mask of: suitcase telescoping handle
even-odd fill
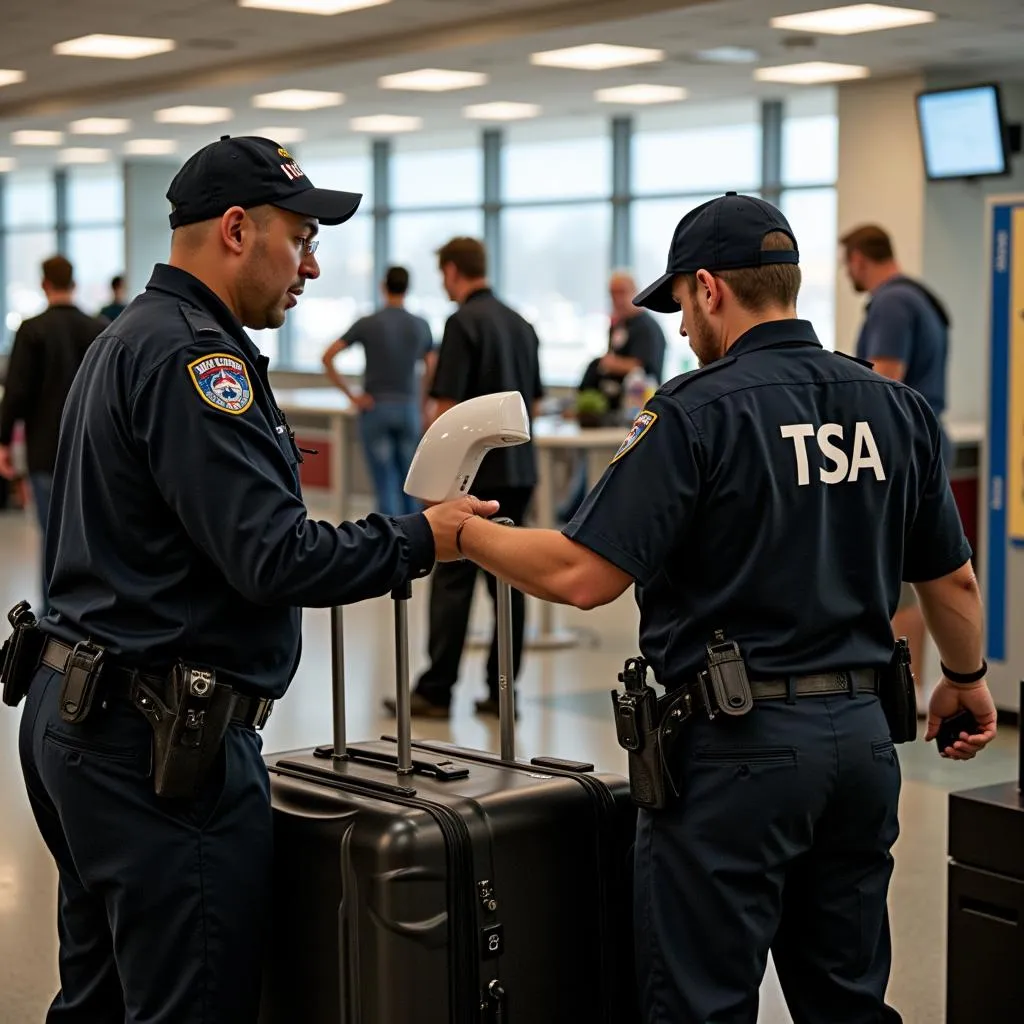
[[[511,599],[511,585],[499,576],[496,580],[496,624],[498,657],[500,758],[510,762],[515,760],[515,714],[513,644],[513,629]],[[491,521],[507,526],[515,527],[510,518],[500,517]]]
[[[344,633],[342,608],[334,605],[331,609],[332,656],[332,699],[333,721],[333,758],[344,759],[347,755],[345,690]]]

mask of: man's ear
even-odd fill
[[[224,245],[232,252],[237,255],[242,254],[246,214],[243,208],[236,206],[226,211],[221,217],[219,226],[221,239]]]
[[[708,314],[715,313],[721,304],[723,296],[721,281],[705,270],[699,270],[696,275],[696,285],[697,289],[696,296],[697,302],[703,306]]]

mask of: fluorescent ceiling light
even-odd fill
[[[239,7],[293,13],[328,16],[383,5],[391,0],[238,0]]]
[[[439,92],[456,90],[486,85],[490,77],[485,73],[430,68],[384,76],[378,79],[379,88],[432,92]]]
[[[541,106],[530,103],[504,101],[492,102],[470,105],[463,108],[463,113],[466,118],[477,120],[508,121],[527,119],[538,116],[541,112]]]
[[[320,109],[339,105],[344,102],[345,96],[339,92],[297,89],[289,89],[275,92],[260,94],[252,97],[252,105],[257,108],[268,109],[304,111]]]
[[[69,127],[72,134],[91,135],[115,135],[127,133],[131,128],[131,121],[123,118],[114,118],[94,117],[77,120],[70,123]]]
[[[11,133],[11,141],[14,145],[25,146],[60,146],[63,142],[63,133],[59,131],[37,130],[19,130]]]
[[[730,64],[747,64],[754,63],[760,58],[758,51],[746,47],[726,45],[698,51],[695,56],[700,60],[709,63]]]
[[[821,62],[807,62],[781,66],[759,68],[754,71],[754,78],[759,81],[792,84],[816,84],[865,78],[870,74],[869,69],[863,66]]]
[[[253,134],[285,145],[298,143],[304,141],[307,137],[307,131],[299,127],[276,126],[278,127],[267,127],[256,129]]]
[[[836,35],[847,35],[919,25],[934,22],[938,16],[932,11],[900,8],[868,3],[820,10],[771,18],[770,24],[773,28]]]
[[[62,164],[101,164],[107,162],[111,155],[109,150],[101,148],[85,148],[80,147],[64,149],[58,155],[58,162]]]
[[[53,52],[58,55],[133,60],[171,51],[176,45],[173,39],[94,34],[54,44]]]
[[[154,113],[154,119],[160,123],[206,125],[228,121],[233,117],[233,112],[230,108],[222,107],[185,105],[176,107],[160,109]]]
[[[406,115],[371,115],[351,118],[350,127],[353,131],[374,133],[382,135],[416,131],[422,128],[423,121],[421,117]]]
[[[26,76],[25,71],[6,69],[0,69],[0,87],[18,84],[25,80]]]
[[[605,88],[595,91],[594,98],[600,102],[619,104],[635,104],[640,105],[682,101],[688,96],[687,90],[681,87],[651,84],[634,84],[626,86]]]
[[[13,171],[17,165],[15,158],[7,157],[0,157],[0,173],[3,173]]]
[[[584,70],[601,70],[663,61],[666,55],[663,50],[604,44],[589,44],[581,46],[535,53],[531,55],[530,60],[534,65]]]
[[[135,139],[124,143],[123,152],[127,155],[152,156],[173,155],[177,150],[177,141],[170,139]]]

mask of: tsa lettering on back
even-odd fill
[[[825,462],[818,470],[818,477],[823,484],[830,485],[845,482],[854,483],[858,481],[861,471],[871,471],[877,481],[885,481],[886,476],[880,453],[869,423],[865,421],[858,421],[854,428],[852,442],[852,455],[847,455],[843,426],[835,423],[826,423],[817,428],[811,423],[792,424],[779,426],[782,437],[793,441],[798,486],[809,486],[811,482],[810,465],[807,447],[807,438],[813,438]]]

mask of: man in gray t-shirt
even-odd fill
[[[916,391],[925,399],[940,422],[946,406],[946,382],[950,318],[941,301],[924,285],[904,275],[896,259],[889,235],[881,227],[866,225],[845,234],[840,240],[843,247],[847,274],[856,291],[871,294],[855,350],[857,357],[872,364],[875,371],[883,376],[900,381]],[[907,637],[920,695],[926,625],[913,588],[904,582],[893,621],[894,635]],[[952,448],[943,429],[942,434],[942,454],[947,467],[951,465]]]
[[[409,285],[409,273],[404,267],[390,267],[383,283],[385,305],[380,310],[359,320],[324,352],[323,363],[327,376],[360,409],[360,426],[366,459],[374,483],[379,511],[387,516],[418,512],[416,502],[403,492],[404,481],[421,433],[422,388],[417,373],[420,362],[428,364],[424,379],[429,379],[429,363],[432,359],[433,340],[428,322],[403,308]],[[345,377],[334,368],[334,360],[340,352],[354,344],[362,345],[366,357],[362,392],[354,392]]]

